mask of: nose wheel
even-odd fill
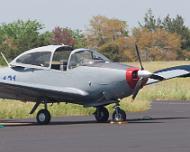
[[[121,122],[126,121],[126,114],[124,110],[120,109],[120,107],[116,107],[114,113],[113,111],[112,118],[113,122]]]
[[[109,114],[108,110],[104,107],[98,107],[95,112],[94,114],[95,116],[96,121],[100,123],[102,123],[107,122],[109,118]]]

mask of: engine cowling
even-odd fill
[[[138,73],[139,69],[140,68],[130,68],[126,70],[126,78],[127,82],[131,89],[134,89],[139,79]]]

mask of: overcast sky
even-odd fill
[[[178,13],[184,17],[186,26],[190,26],[190,0],[0,0],[0,23],[8,23],[20,19],[36,19],[45,25],[46,29],[50,30],[56,26],[70,27],[73,29],[85,29],[88,25],[90,19],[94,16],[99,15],[103,15],[112,18],[116,18],[127,21],[130,28],[138,25],[138,21],[142,21],[145,13],[150,8],[152,9],[155,16],[162,18],[168,14],[172,17],[175,17]]]

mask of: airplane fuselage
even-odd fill
[[[63,102],[70,102],[87,106],[93,106],[104,105],[109,104],[116,101],[117,99],[121,99],[128,96],[132,94],[132,90],[126,80],[126,72],[129,66],[117,63],[103,63],[92,66],[80,66],[76,68],[65,71],[62,71],[50,69],[38,69],[18,67],[10,68],[8,67],[0,69],[0,78],[6,81],[15,81],[30,84],[34,84],[40,86],[52,87],[65,88],[76,88],[83,91],[87,93],[87,96],[83,97],[75,96],[65,96],[60,94],[56,94],[52,96],[41,94],[43,95],[33,94],[32,92],[25,94],[10,89],[10,87],[8,91],[6,88],[0,90],[0,96],[4,98],[15,99],[26,101],[32,101],[36,102],[39,98],[43,97],[48,99],[48,102],[54,101]]]

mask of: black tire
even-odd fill
[[[95,110],[97,111],[94,113],[96,121],[100,123],[103,123],[108,121],[109,117],[109,111],[104,107],[99,107]]]
[[[37,123],[43,125],[44,124],[48,124],[50,122],[51,118],[50,112],[48,110],[44,109],[43,109],[38,112],[36,117]]]
[[[113,112],[112,116],[112,120],[116,122],[119,122],[126,121],[126,115],[125,111],[119,108],[118,108]],[[117,109],[117,113],[116,111]]]

